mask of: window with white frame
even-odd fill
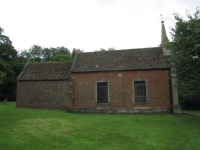
[[[134,81],[134,90],[135,102],[147,102],[147,98],[146,87],[146,81]]]
[[[108,82],[97,82],[97,103],[108,103]]]

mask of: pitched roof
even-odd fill
[[[131,70],[152,69],[158,69],[169,68],[164,65],[163,53],[161,47],[155,47],[151,48],[132,49],[126,50],[118,50],[102,52],[96,52],[80,53],[76,56],[75,60],[72,65],[71,71],[74,72],[83,72],[104,71],[110,71]]]
[[[18,77],[18,80],[65,80],[70,78],[70,68],[72,64],[72,62],[63,62],[61,63],[28,63],[24,69],[23,70]]]

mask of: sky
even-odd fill
[[[200,0],[0,0],[0,27],[4,29],[4,33],[3,34],[8,36],[16,50],[20,51],[29,49],[34,45],[39,45],[43,47],[59,47],[63,46],[71,50],[74,48],[84,50],[85,52],[89,52],[101,49],[115,48],[116,50],[127,49],[151,47],[158,47],[161,41],[161,23],[162,19],[160,15],[161,13],[165,24],[166,31],[170,40],[170,27],[175,27],[175,21],[173,13],[178,13],[186,19],[185,14],[185,10],[188,10],[193,15],[197,7],[200,7]]]

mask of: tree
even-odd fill
[[[107,50],[103,48],[99,49],[101,50],[97,50],[94,52],[101,52],[110,51],[114,51],[116,49],[113,47],[109,47],[111,48],[107,48],[109,49]]]
[[[110,47],[109,49],[108,47],[108,51],[112,51],[116,49],[114,47]]]
[[[83,50],[73,48],[71,55],[73,59],[74,59],[74,58],[76,54],[84,52]]]
[[[1,71],[0,72],[0,85],[3,84],[3,83],[5,79],[6,74]]]
[[[193,18],[187,11],[186,15],[188,19],[189,20],[184,20],[180,15],[176,13],[174,14],[176,22],[175,28],[171,28],[171,32],[170,32],[172,39],[172,41],[167,44],[166,47],[171,50],[172,55],[168,56],[166,60],[170,64],[174,65],[175,70],[172,70],[172,73],[176,74],[177,78],[177,84],[179,91],[179,96],[183,99],[195,102],[199,101],[200,103],[200,10],[197,8]]]
[[[12,43],[9,38],[9,37],[6,36],[2,34],[4,31],[0,26],[0,44],[7,43],[8,44],[12,44]]]
[[[17,58],[18,62],[20,62],[24,64],[26,64],[26,62],[29,62],[27,61],[31,59],[31,53],[28,51],[26,50],[24,50],[19,53]]]
[[[63,47],[57,47],[54,52],[51,58],[50,59],[51,62],[67,62],[72,61],[72,56],[71,58],[70,52],[67,48]]]
[[[2,35],[2,34],[4,30],[0,27],[0,85],[4,83],[4,81],[6,78],[6,74],[4,68],[6,66],[5,64],[14,58],[16,54],[16,51],[12,51],[13,48],[11,44],[10,46],[11,41],[10,41],[9,37],[8,37],[4,35]],[[8,52],[9,51],[11,52]]]
[[[43,58],[44,62],[50,62],[51,58],[52,58],[54,50],[53,52],[53,50],[48,48],[44,48],[43,51]]]
[[[68,62],[72,61],[72,57],[68,54],[64,54],[59,53],[55,54],[54,56],[52,56],[50,61],[53,62]]]
[[[0,100],[7,98],[10,100],[15,100],[16,96],[16,79],[23,67],[23,65],[19,65],[21,64],[17,62],[17,52],[12,45],[5,43],[0,45],[0,72],[3,72],[0,74],[3,74],[3,84],[0,85]]]
[[[31,57],[32,59],[33,57],[33,60],[38,62],[42,62],[43,58],[43,48],[41,46],[37,45],[33,45],[29,51],[30,51]]]
[[[70,50],[69,50],[63,46],[61,47],[57,47],[57,53],[70,55]]]
[[[16,79],[22,69],[24,64],[18,61],[17,56],[17,52],[12,45],[12,43],[9,38],[8,36],[2,35],[3,31],[3,30],[0,26],[0,100],[7,98],[10,100],[15,100],[16,96]]]
[[[55,62],[72,61],[72,56],[70,54],[70,50],[62,46],[63,47],[59,47],[53,48],[54,47],[48,48],[44,48],[41,46],[37,45],[33,45],[29,50],[25,50],[20,52],[18,60],[19,58],[22,61],[26,61],[30,60],[31,63],[48,62]]]

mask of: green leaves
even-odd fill
[[[32,63],[41,62],[61,62],[72,61],[75,54],[75,53],[80,51],[81,53],[81,50],[77,49],[73,49],[72,54],[70,54],[70,50],[62,46],[63,47],[49,48],[44,48],[38,45],[33,45],[29,50],[25,50],[20,53],[19,57],[23,57],[27,62],[29,58]]]
[[[17,52],[12,45],[10,40],[8,36],[2,35],[3,31],[3,30],[0,26],[0,100],[7,98],[10,100],[15,100],[16,92],[16,79],[18,75],[21,71],[23,67],[24,64],[19,62],[19,60],[17,56]]]
[[[3,44],[10,44],[11,46],[12,43],[9,38],[9,37],[6,36],[2,34],[4,31],[0,26],[0,45]]]
[[[3,84],[4,79],[5,81],[6,74],[1,71],[0,72],[0,84]]]
[[[200,17],[199,19],[200,10],[197,8],[196,12],[194,17],[188,13],[186,14],[189,20],[183,20],[178,14],[174,14],[176,22],[175,28],[171,28],[171,32],[170,33],[172,37],[173,40],[166,45],[167,48],[171,50],[172,54],[167,58],[166,59],[169,64],[175,64],[175,66],[176,70],[172,70],[177,76],[178,80],[177,83],[179,90],[179,94],[182,98],[186,98],[189,100],[199,100],[200,102],[200,33]]]

